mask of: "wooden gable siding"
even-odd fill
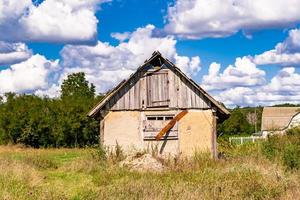
[[[118,111],[119,110],[142,110],[147,108],[154,107],[152,103],[149,106],[149,98],[147,92],[147,87],[149,87],[149,83],[152,90],[156,88],[156,94],[158,99],[168,100],[168,104],[160,103],[157,105],[162,107],[177,108],[185,108],[206,109],[211,107],[209,100],[198,90],[177,72],[169,69],[163,69],[146,76],[145,72],[138,72],[130,81],[126,86],[119,90],[113,98],[112,97],[107,105],[106,103],[106,110]],[[158,83],[166,83],[166,81],[162,80],[157,81],[154,86],[152,81],[149,82],[149,76],[155,76],[159,73],[167,74],[168,85],[162,85],[158,86]],[[168,94],[161,94],[161,92],[168,90]],[[159,87],[164,87],[160,89]]]

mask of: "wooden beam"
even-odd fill
[[[156,136],[155,139],[158,140],[159,140],[172,128],[176,123],[177,122],[187,114],[189,112],[186,110],[184,110],[182,111],[178,114],[163,128],[161,130]]]

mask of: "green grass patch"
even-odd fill
[[[95,149],[21,149],[14,147],[0,147],[0,199],[33,199],[72,199],[76,200],[111,199],[209,199],[288,199],[300,194],[298,173],[287,172],[282,162],[276,163],[276,160],[268,160],[261,151],[262,144],[248,144],[243,146],[233,147],[226,147],[226,159],[212,160],[208,154],[202,153],[196,153],[194,157],[189,159],[171,159],[163,161],[167,169],[163,172],[139,172],[119,167],[117,163],[111,162]]]

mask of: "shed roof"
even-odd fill
[[[300,107],[264,107],[262,115],[262,122],[261,129],[262,131],[267,130],[283,130],[286,128],[287,128],[291,121],[294,116],[299,113],[299,111]]]
[[[170,61],[167,59],[161,56],[161,52],[155,51],[152,55],[152,57],[145,61],[143,65],[142,65],[137,69],[135,73],[131,74],[129,78],[126,80],[124,80],[120,83],[110,92],[93,108],[91,110],[88,114],[89,117],[94,117],[94,119],[101,110],[117,92],[127,84],[136,73],[143,69],[143,67],[150,63],[151,61],[155,59],[159,59],[167,63],[176,71],[180,74],[189,82],[197,88],[213,105],[217,108],[218,112],[225,116],[231,115],[230,114],[230,113],[221,103],[217,101],[196,83],[191,79],[186,76],[183,72]]]

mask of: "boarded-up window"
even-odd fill
[[[151,116],[146,116],[146,120],[145,120],[143,125],[144,129],[144,140],[154,140],[156,136],[164,126],[165,126],[172,120],[174,116],[172,115],[159,115],[155,116],[149,115]],[[163,139],[178,139],[178,124],[176,123],[170,131],[161,138]]]
[[[161,72],[156,72],[146,77],[147,89],[147,107],[167,107],[169,104],[169,89],[168,72],[163,72],[159,71]]]

